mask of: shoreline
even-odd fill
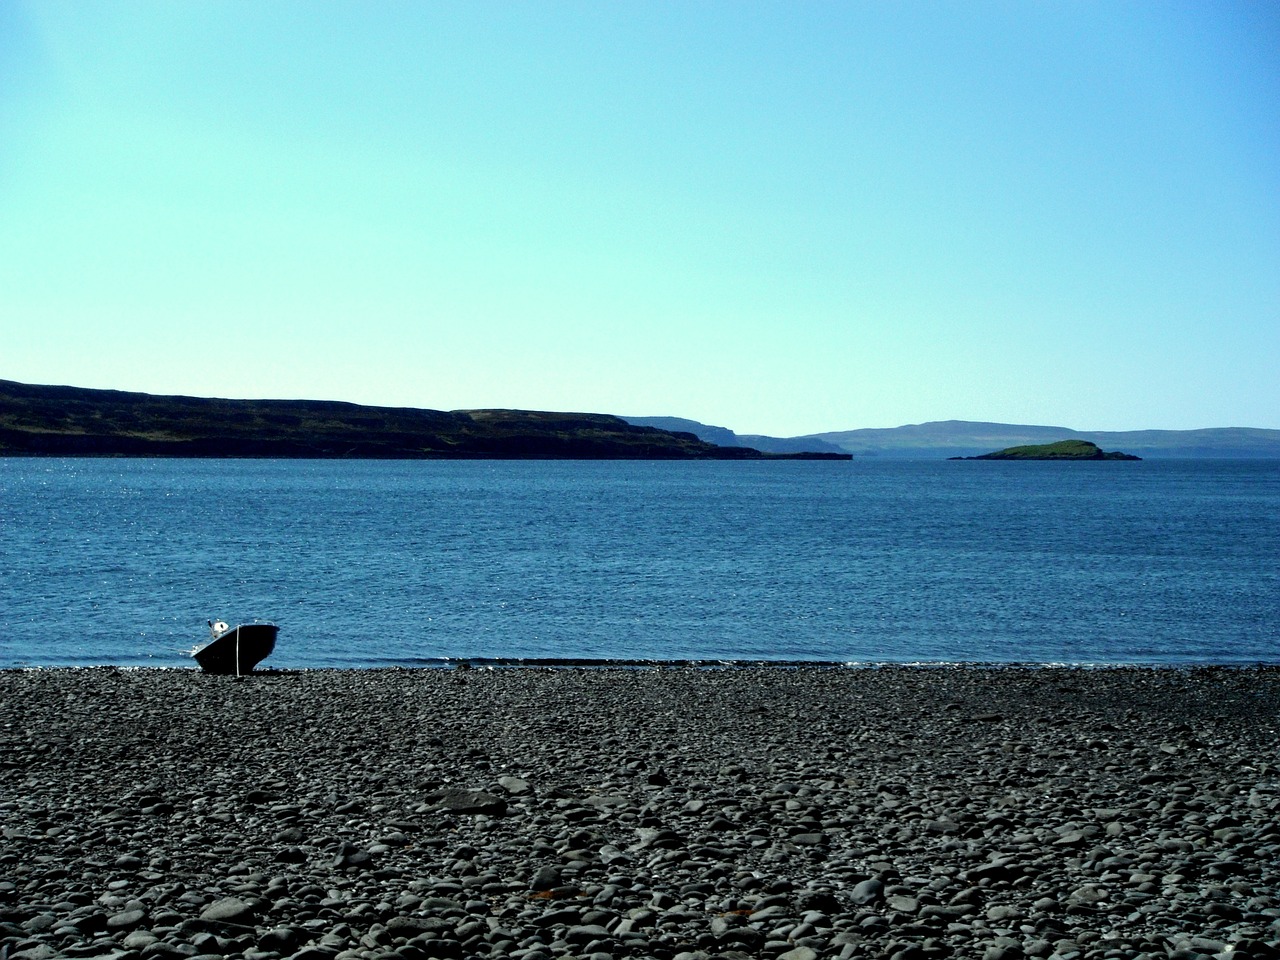
[[[692,658],[678,659],[508,657],[437,657],[406,663],[389,663],[368,665],[279,667],[258,665],[253,676],[287,675],[320,672],[385,672],[425,670],[637,670],[769,670],[862,671],[1019,671],[1031,673],[1046,670],[1073,671],[1172,671],[1176,672],[1221,671],[1280,671],[1280,660],[1159,662],[1153,661],[1099,662],[1037,661],[859,661],[727,659]],[[145,671],[203,672],[195,661],[172,665],[140,664],[18,664],[0,666],[0,673],[32,671]]]
[[[376,957],[655,957],[660,959],[981,958],[1280,957],[1280,667],[831,667],[478,667],[469,669],[329,668],[218,677],[183,668],[62,667],[0,669],[0,954],[14,960],[80,955],[146,960],[235,954],[263,960],[361,960]]]

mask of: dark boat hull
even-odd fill
[[[278,627],[273,624],[242,624],[227,630],[195,653],[194,657],[204,671],[212,674],[238,675],[252,672],[255,666],[269,655],[274,649]]]

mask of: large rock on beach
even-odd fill
[[[361,960],[388,956],[458,958],[765,958],[769,960],[988,958],[1280,958],[1280,670],[838,669],[525,669],[469,671],[464,685],[447,670],[266,672],[240,681],[185,671],[52,670],[0,672],[0,957],[113,957],[134,960],[238,955],[267,960]]]
[[[251,925],[254,919],[256,911],[253,905],[233,896],[221,899],[204,908],[200,913],[199,919],[208,923],[216,925],[231,925],[238,926]]]
[[[431,811],[465,814],[503,815],[508,805],[504,799],[494,794],[477,789],[447,788],[430,793],[424,797],[424,802]]]

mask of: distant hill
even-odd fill
[[[1280,430],[1252,428],[1213,428],[1193,430],[1083,431],[1065,427],[1020,425],[950,420],[889,428],[865,429],[815,434],[812,439],[823,440],[857,457],[926,458],[970,457],[1014,446],[1050,443],[1070,439],[1086,439],[1109,449],[1120,449],[1146,459],[1190,458],[1280,459]]]
[[[692,433],[703,441],[727,447],[743,446],[734,432],[728,428],[704,424],[693,420],[671,416],[645,417],[625,416],[621,418],[633,426],[642,426],[674,432]]]
[[[790,455],[802,453],[843,454],[848,453],[837,445],[815,437],[781,438],[759,435],[738,435],[728,428],[708,425],[692,420],[676,417],[628,417],[622,418],[632,425],[653,427],[666,430],[691,433],[704,441],[728,447],[746,447],[772,454]]]
[[[724,445],[739,444],[770,452],[804,450],[851,453],[855,458],[878,457],[889,459],[940,459],[977,456],[1005,448],[1075,439],[1087,440],[1112,449],[1121,449],[1145,459],[1173,458],[1280,459],[1280,430],[1249,428],[1215,428],[1181,431],[1157,430],[1129,431],[1082,431],[1060,426],[1042,426],[949,420],[887,428],[868,428],[784,438],[737,435],[730,429],[672,417],[626,417],[627,422],[692,433],[703,440]]]
[[[0,455],[222,457],[331,458],[748,459],[763,457],[756,449],[723,447],[700,440],[694,435],[631,425],[620,418],[606,415],[505,410],[442,411],[364,406],[342,402],[301,400],[225,400],[23,384],[0,380]]]

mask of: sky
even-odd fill
[[[432,0],[0,0],[0,379],[171,394],[247,398],[310,398],[438,409],[515,408],[686,417],[744,432],[781,436],[959,418],[1108,430],[1280,425],[1280,4],[1265,1],[867,2]]]

